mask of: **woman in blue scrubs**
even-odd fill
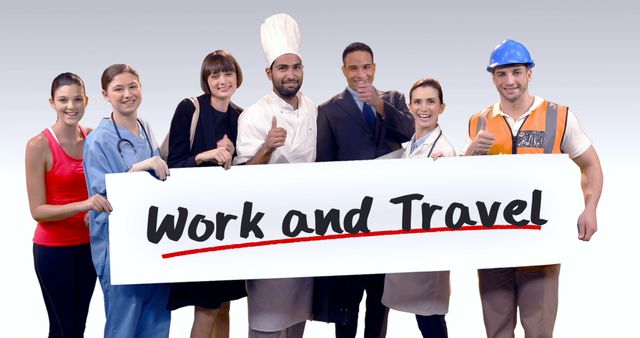
[[[112,112],[110,116],[101,120],[100,124],[87,138],[84,150],[84,166],[89,195],[100,194],[107,197],[104,174],[126,172],[147,171],[164,181],[169,173],[168,165],[159,157],[159,150],[149,125],[138,117],[138,108],[142,100],[141,86],[138,73],[130,66],[123,64],[114,64],[103,72],[101,80],[103,97],[112,104]],[[104,337],[125,337],[164,338],[169,337],[170,313],[166,308],[169,291],[169,284],[110,285],[109,220],[106,212],[91,211],[90,216],[90,229],[92,258],[104,295],[106,318]]]

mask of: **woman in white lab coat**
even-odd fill
[[[387,306],[392,309],[416,314],[419,329],[425,338],[448,338],[445,317],[448,310],[450,292],[449,271],[431,272],[392,273],[386,275],[382,302]],[[415,133],[405,148],[401,158],[414,159],[434,159],[445,156],[456,156],[455,150],[451,143],[447,140],[438,124],[438,119],[445,107],[441,86],[437,80],[426,78],[418,81],[411,87],[409,108],[415,120]]]

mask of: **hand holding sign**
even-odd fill
[[[438,158],[445,157],[444,153],[441,151],[435,151],[431,156],[431,157],[434,161],[438,159]]]
[[[144,171],[148,171],[152,170],[155,173],[156,177],[163,181],[169,176],[169,170],[168,166],[165,161],[158,156],[155,156],[139,162],[135,164],[130,168],[129,172]]]
[[[589,241],[592,236],[597,230],[597,219],[595,209],[592,210],[588,208],[586,208],[579,217],[578,220],[578,231],[580,240]]]
[[[195,159],[196,165],[201,165],[205,162],[210,162],[215,163],[219,165],[225,165],[225,169],[229,168],[232,158],[232,153],[229,152],[225,146],[220,147],[206,151],[205,151],[196,155]]]
[[[265,144],[269,150],[273,150],[284,145],[286,138],[286,130],[277,126],[277,120],[274,115],[272,118],[272,123],[271,128],[268,133],[266,139]]]
[[[104,212],[110,214],[112,210],[112,207],[109,201],[103,196],[99,194],[95,194],[84,201],[85,206],[84,207],[85,211],[94,210],[98,212]]]
[[[228,138],[227,134],[224,134],[223,138],[218,141],[217,144],[217,148],[224,148],[231,154],[233,154],[235,152],[235,148],[232,141]]]
[[[223,162],[223,166],[226,171],[230,168],[233,155],[235,151],[235,148],[233,144],[226,134],[224,134],[223,138],[217,142],[217,145],[218,149],[225,149],[229,154],[229,159]]]

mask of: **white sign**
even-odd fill
[[[559,263],[578,241],[576,223],[581,207],[579,168],[564,155],[501,155],[414,160],[400,159],[322,163],[235,166],[226,172],[220,168],[172,169],[170,178],[163,182],[146,173],[111,174],[106,176],[107,192],[114,211],[109,216],[112,284],[122,284],[378,273],[533,265]]]

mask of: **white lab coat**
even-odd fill
[[[392,309],[424,316],[435,315],[443,315],[448,312],[450,289],[449,271],[436,271],[434,272],[415,272],[386,274],[384,290],[382,301],[386,306]],[[456,156],[455,149],[441,132],[439,125],[429,136],[426,141],[411,153],[410,151],[414,138],[407,144],[401,158],[430,160],[427,155],[440,151],[446,156]],[[431,259],[428,257],[416,257],[416,259]]]

